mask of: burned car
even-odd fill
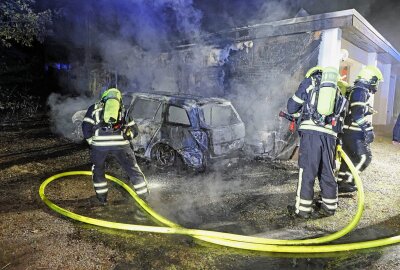
[[[183,162],[186,166],[198,170],[202,170],[212,164],[227,164],[237,161],[241,150],[244,144],[245,126],[237,112],[229,101],[221,98],[205,98],[189,95],[162,93],[125,93],[123,98],[128,98],[131,104],[125,104],[128,115],[135,120],[139,128],[139,135],[131,142],[137,156],[147,159],[159,167],[167,167],[175,165],[179,162]]]
[[[133,140],[134,149],[137,155],[151,160],[158,166],[164,167],[174,165],[179,159],[190,168],[203,169],[212,161],[231,161],[238,158],[239,151],[243,148],[245,133],[245,127],[238,114],[230,102],[226,100],[217,98],[204,98],[186,95],[158,94],[136,93],[134,97],[128,113],[137,122],[139,129],[139,136]]]

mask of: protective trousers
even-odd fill
[[[329,211],[334,213],[337,208],[337,204],[338,200],[337,195],[338,193],[336,180],[334,175],[335,159],[336,137],[320,132],[306,132],[302,131],[300,135],[300,139],[299,158],[298,162],[299,166],[299,176],[296,199],[295,211],[298,215],[300,212],[309,213],[312,211],[312,206],[314,195],[314,188],[315,178],[318,177],[321,191],[322,203]]]
[[[137,194],[144,198],[148,193],[147,183],[144,175],[137,164],[135,156],[133,151],[128,144],[127,146],[114,146],[112,147],[92,146],[90,150],[90,156],[92,164],[93,179],[93,183],[96,194],[98,199],[102,202],[106,202],[107,198],[108,189],[107,184],[105,177],[105,162],[108,155],[114,156],[119,164],[120,164],[127,174]]]
[[[342,139],[343,143],[343,149],[359,172],[365,170],[370,164],[372,159],[372,155],[370,147],[365,141],[364,137],[364,133],[361,131],[356,131],[346,130],[344,134]],[[350,171],[347,165],[343,161],[339,170],[338,181],[344,181],[354,186],[354,180]]]

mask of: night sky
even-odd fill
[[[312,15],[348,9],[355,9],[363,15],[381,34],[400,51],[400,1],[396,0],[296,0],[271,1],[259,0],[251,0],[247,1],[237,0],[222,0],[218,1],[210,0],[195,0],[195,5],[199,7],[203,12],[203,25],[205,30],[213,31],[236,26],[250,25],[256,23],[293,17],[301,7]]]
[[[186,11],[194,11],[198,13],[201,32],[211,32],[258,23],[294,17],[299,9],[304,8],[310,15],[348,9],[355,9],[359,12],[390,42],[400,51],[400,24],[399,20],[400,10],[400,1],[396,0],[302,0],[245,0],[184,0],[192,10],[186,7]],[[66,20],[56,20],[54,28],[63,30],[57,32],[65,32],[65,23],[68,22],[73,24],[88,12],[97,17],[107,18],[112,15],[114,17],[137,17],[144,14],[135,13],[134,5],[142,5],[149,2],[147,10],[142,9],[147,17],[148,25],[155,28],[164,28],[166,24],[174,24],[173,20],[162,20],[157,12],[150,12],[151,6],[164,5],[168,2],[174,2],[163,0],[117,1],[98,1],[88,0],[84,1],[72,0],[37,0],[38,5],[41,9],[50,8],[63,8],[62,14],[69,16]],[[111,24],[103,26],[107,28],[113,27]],[[173,8],[164,12],[174,12]],[[135,21],[129,18],[127,23]],[[58,35],[58,38],[64,38],[63,35]],[[80,34],[76,30],[74,35]],[[75,30],[66,28],[71,32]],[[66,35],[70,33],[58,33]]]

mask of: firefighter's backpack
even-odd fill
[[[104,104],[103,117],[102,121],[103,120],[105,124],[116,124],[121,118],[121,95],[119,91],[118,90],[114,91],[111,91],[114,89],[110,89],[104,99],[102,100]]]
[[[336,68],[332,67],[327,67],[323,69],[321,80],[318,86],[314,80],[314,86],[310,94],[308,105],[309,116],[312,121],[316,124],[320,126],[324,126],[328,124],[335,126],[339,116],[342,112],[346,109],[347,101],[341,93],[338,87],[339,74]]]

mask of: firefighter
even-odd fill
[[[394,145],[399,145],[400,143],[400,113],[397,118],[396,124],[395,125],[393,129],[393,137],[392,141]]]
[[[370,96],[376,93],[380,81],[383,81],[383,76],[380,70],[374,66],[366,66],[359,73],[353,87],[348,96],[350,104],[349,113],[345,120],[343,139],[343,149],[349,157],[358,171],[360,172],[366,169],[372,161],[372,155],[370,145],[373,141],[375,136],[373,130],[372,124],[368,121],[367,116],[376,113],[376,112],[368,103]],[[338,180],[339,193],[347,193],[357,191],[353,177],[348,167],[345,163],[342,163],[339,171]]]
[[[289,113],[293,115],[299,114],[299,125],[298,129],[300,138],[299,158],[298,162],[299,168],[299,175],[295,205],[289,205],[288,208],[290,214],[300,218],[321,217],[334,215],[337,208],[338,197],[337,196],[337,183],[334,175],[335,161],[335,153],[337,137],[337,133],[341,131],[340,116],[345,109],[347,101],[341,93],[337,86],[339,75],[336,69],[332,68],[322,68],[317,66],[309,70],[294,95],[288,100],[287,107]],[[321,191],[321,202],[314,206],[314,184],[316,176],[318,178]]]
[[[138,135],[138,128],[133,119],[127,119],[122,101],[122,97],[120,91],[115,88],[111,88],[103,93],[100,101],[90,106],[87,111],[82,124],[83,135],[90,147],[90,156],[92,164],[93,180],[94,190],[99,201],[104,205],[107,201],[108,188],[105,176],[105,159],[110,155],[115,157],[118,162],[126,172],[137,194],[145,199],[149,192],[146,180],[136,161],[135,156],[129,141]]]

